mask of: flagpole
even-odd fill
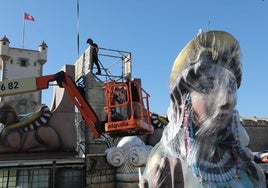
[[[25,26],[25,19],[23,14],[23,25],[22,38],[22,48],[24,48],[24,40]]]

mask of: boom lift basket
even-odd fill
[[[105,132],[114,135],[127,135],[148,134],[152,134],[154,130],[153,126],[151,124],[151,114],[149,110],[149,94],[141,88],[139,84],[133,81],[121,82],[109,81],[104,84],[104,88],[106,95],[106,103],[105,110],[107,113],[107,121],[105,124]]]

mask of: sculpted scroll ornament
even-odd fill
[[[129,137],[125,137],[118,143],[117,147],[112,147],[107,149],[106,152],[106,158],[109,164],[115,167],[117,167],[116,172],[116,177],[118,181],[127,182],[139,181],[138,180],[138,175],[139,169],[140,167],[144,167],[148,158],[150,151],[152,148],[152,146],[145,145],[144,143],[139,137],[135,136],[127,136]]]
[[[124,152],[122,148],[112,147],[113,148],[108,148],[106,151],[106,156],[108,163],[115,167],[119,167],[123,165],[123,162],[124,164],[126,160],[124,156]]]

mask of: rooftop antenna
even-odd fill
[[[208,20],[208,26],[207,31],[211,30],[210,29],[210,20]]]

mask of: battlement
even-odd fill
[[[241,118],[240,120],[243,125],[247,131],[248,134],[250,138],[249,148],[254,152],[257,152],[262,150],[266,150],[268,147],[268,141],[267,137],[268,131],[268,119],[266,118],[258,118],[254,117],[252,118]]]

